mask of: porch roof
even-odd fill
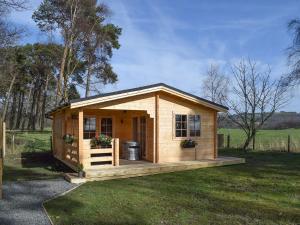
[[[95,104],[124,98],[134,96],[150,93],[161,91],[183,98],[189,101],[191,101],[222,112],[226,112],[228,109],[228,107],[224,106],[208,100],[192,94],[178,89],[174,87],[167,85],[163,83],[159,83],[135,88],[122,90],[113,92],[105,93],[97,95],[84,98],[75,99],[52,110],[47,114],[50,114],[62,108],[68,107],[72,108],[76,108]]]

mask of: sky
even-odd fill
[[[111,63],[119,78],[118,84],[104,86],[102,91],[106,92],[130,88],[162,82],[180,89],[201,96],[201,83],[210,64],[219,64],[230,78],[229,65],[236,62],[242,58],[250,58],[264,65],[268,64],[272,69],[272,77],[277,77],[289,71],[287,59],[287,48],[292,44],[292,35],[287,28],[288,22],[292,19],[300,17],[300,0],[254,0],[250,1],[240,0],[140,0],[103,0],[113,11],[109,21],[122,28],[122,34],[120,38],[121,49],[115,51]],[[30,0],[29,9],[22,12],[13,12],[9,18],[12,22],[29,30],[21,43],[30,43],[46,41],[47,37],[39,31],[31,17],[33,12],[38,6],[41,1],[37,0]],[[300,112],[300,92],[299,88],[292,92],[293,98],[282,110]]]

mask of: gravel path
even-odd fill
[[[51,224],[47,216],[42,207],[42,202],[60,194],[73,188],[77,186],[67,182],[61,178],[61,179],[27,181],[9,182],[4,182],[3,189],[3,200],[0,200],[0,225],[47,225]]]

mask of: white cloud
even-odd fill
[[[199,90],[201,82],[201,75],[206,71],[208,64],[217,62],[224,63],[222,59],[203,57],[208,50],[209,46],[213,47],[220,56],[226,47],[222,43],[207,40],[206,44],[203,43],[202,48],[195,48],[192,44],[187,42],[176,35],[174,29],[178,27],[178,22],[164,15],[159,8],[153,6],[149,8],[155,16],[156,20],[151,22],[154,27],[155,33],[150,34],[138,27],[142,24],[137,24],[134,18],[130,18],[127,6],[121,1],[115,2],[109,2],[114,12],[118,12],[118,17],[113,22],[119,25],[123,28],[123,33],[121,37],[121,49],[115,52],[113,60],[113,65],[119,76],[119,83],[110,88],[106,88],[106,90],[126,88],[142,85],[160,82],[164,82],[187,91],[194,91]],[[181,21],[180,28],[188,27]]]
[[[119,82],[115,85],[105,87],[103,91],[110,91],[150,84],[153,83],[163,82],[184,90],[192,92],[201,96],[201,82],[204,74],[211,63],[217,63],[224,67],[228,68],[228,64],[237,60],[241,57],[246,57],[254,51],[264,51],[263,48],[259,49],[246,49],[243,47],[249,45],[250,41],[265,33],[267,29],[278,29],[278,21],[285,15],[290,12],[290,8],[280,11],[280,14],[269,14],[262,18],[241,18],[237,20],[230,19],[206,22],[188,21],[182,20],[174,14],[174,8],[170,5],[167,9],[152,1],[129,1],[119,0],[109,1],[104,1],[111,7],[114,14],[110,20],[114,23],[120,26],[123,30],[120,38],[121,48],[115,52],[112,60],[112,64],[119,77]],[[45,36],[41,35],[31,17],[33,10],[38,7],[40,0],[32,0],[30,10],[23,12],[19,12],[11,14],[11,19],[16,23],[27,26],[30,31],[28,40],[33,42],[44,40]],[[286,64],[285,56],[283,55],[277,58],[260,58],[261,61],[268,60],[272,67],[274,76],[283,73],[286,69]],[[212,4],[206,3],[206,7],[201,8],[206,11],[208,7],[227,7],[227,3],[222,6],[219,2]],[[223,37],[223,31],[227,32],[238,31],[238,36]],[[146,4],[146,11],[142,11],[136,4]],[[294,106],[299,104],[294,103],[285,108],[292,111]],[[297,106],[296,110],[300,111],[300,106]],[[296,96],[300,97],[299,90]]]

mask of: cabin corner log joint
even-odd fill
[[[228,108],[164,84],[157,84],[105,94],[74,100],[48,113],[49,118],[53,119],[52,128],[52,142],[54,156],[75,170],[81,163],[85,170],[119,166],[124,154],[123,144],[127,141],[138,141],[140,150],[140,159],[154,163],[173,162],[190,160],[213,159],[217,158],[217,112],[226,112]],[[112,141],[110,146],[104,146],[91,147],[91,138],[101,135],[111,136]],[[71,134],[74,138],[73,143],[66,143],[63,139],[65,134]],[[192,148],[183,147],[182,142],[192,140],[196,145]]]

